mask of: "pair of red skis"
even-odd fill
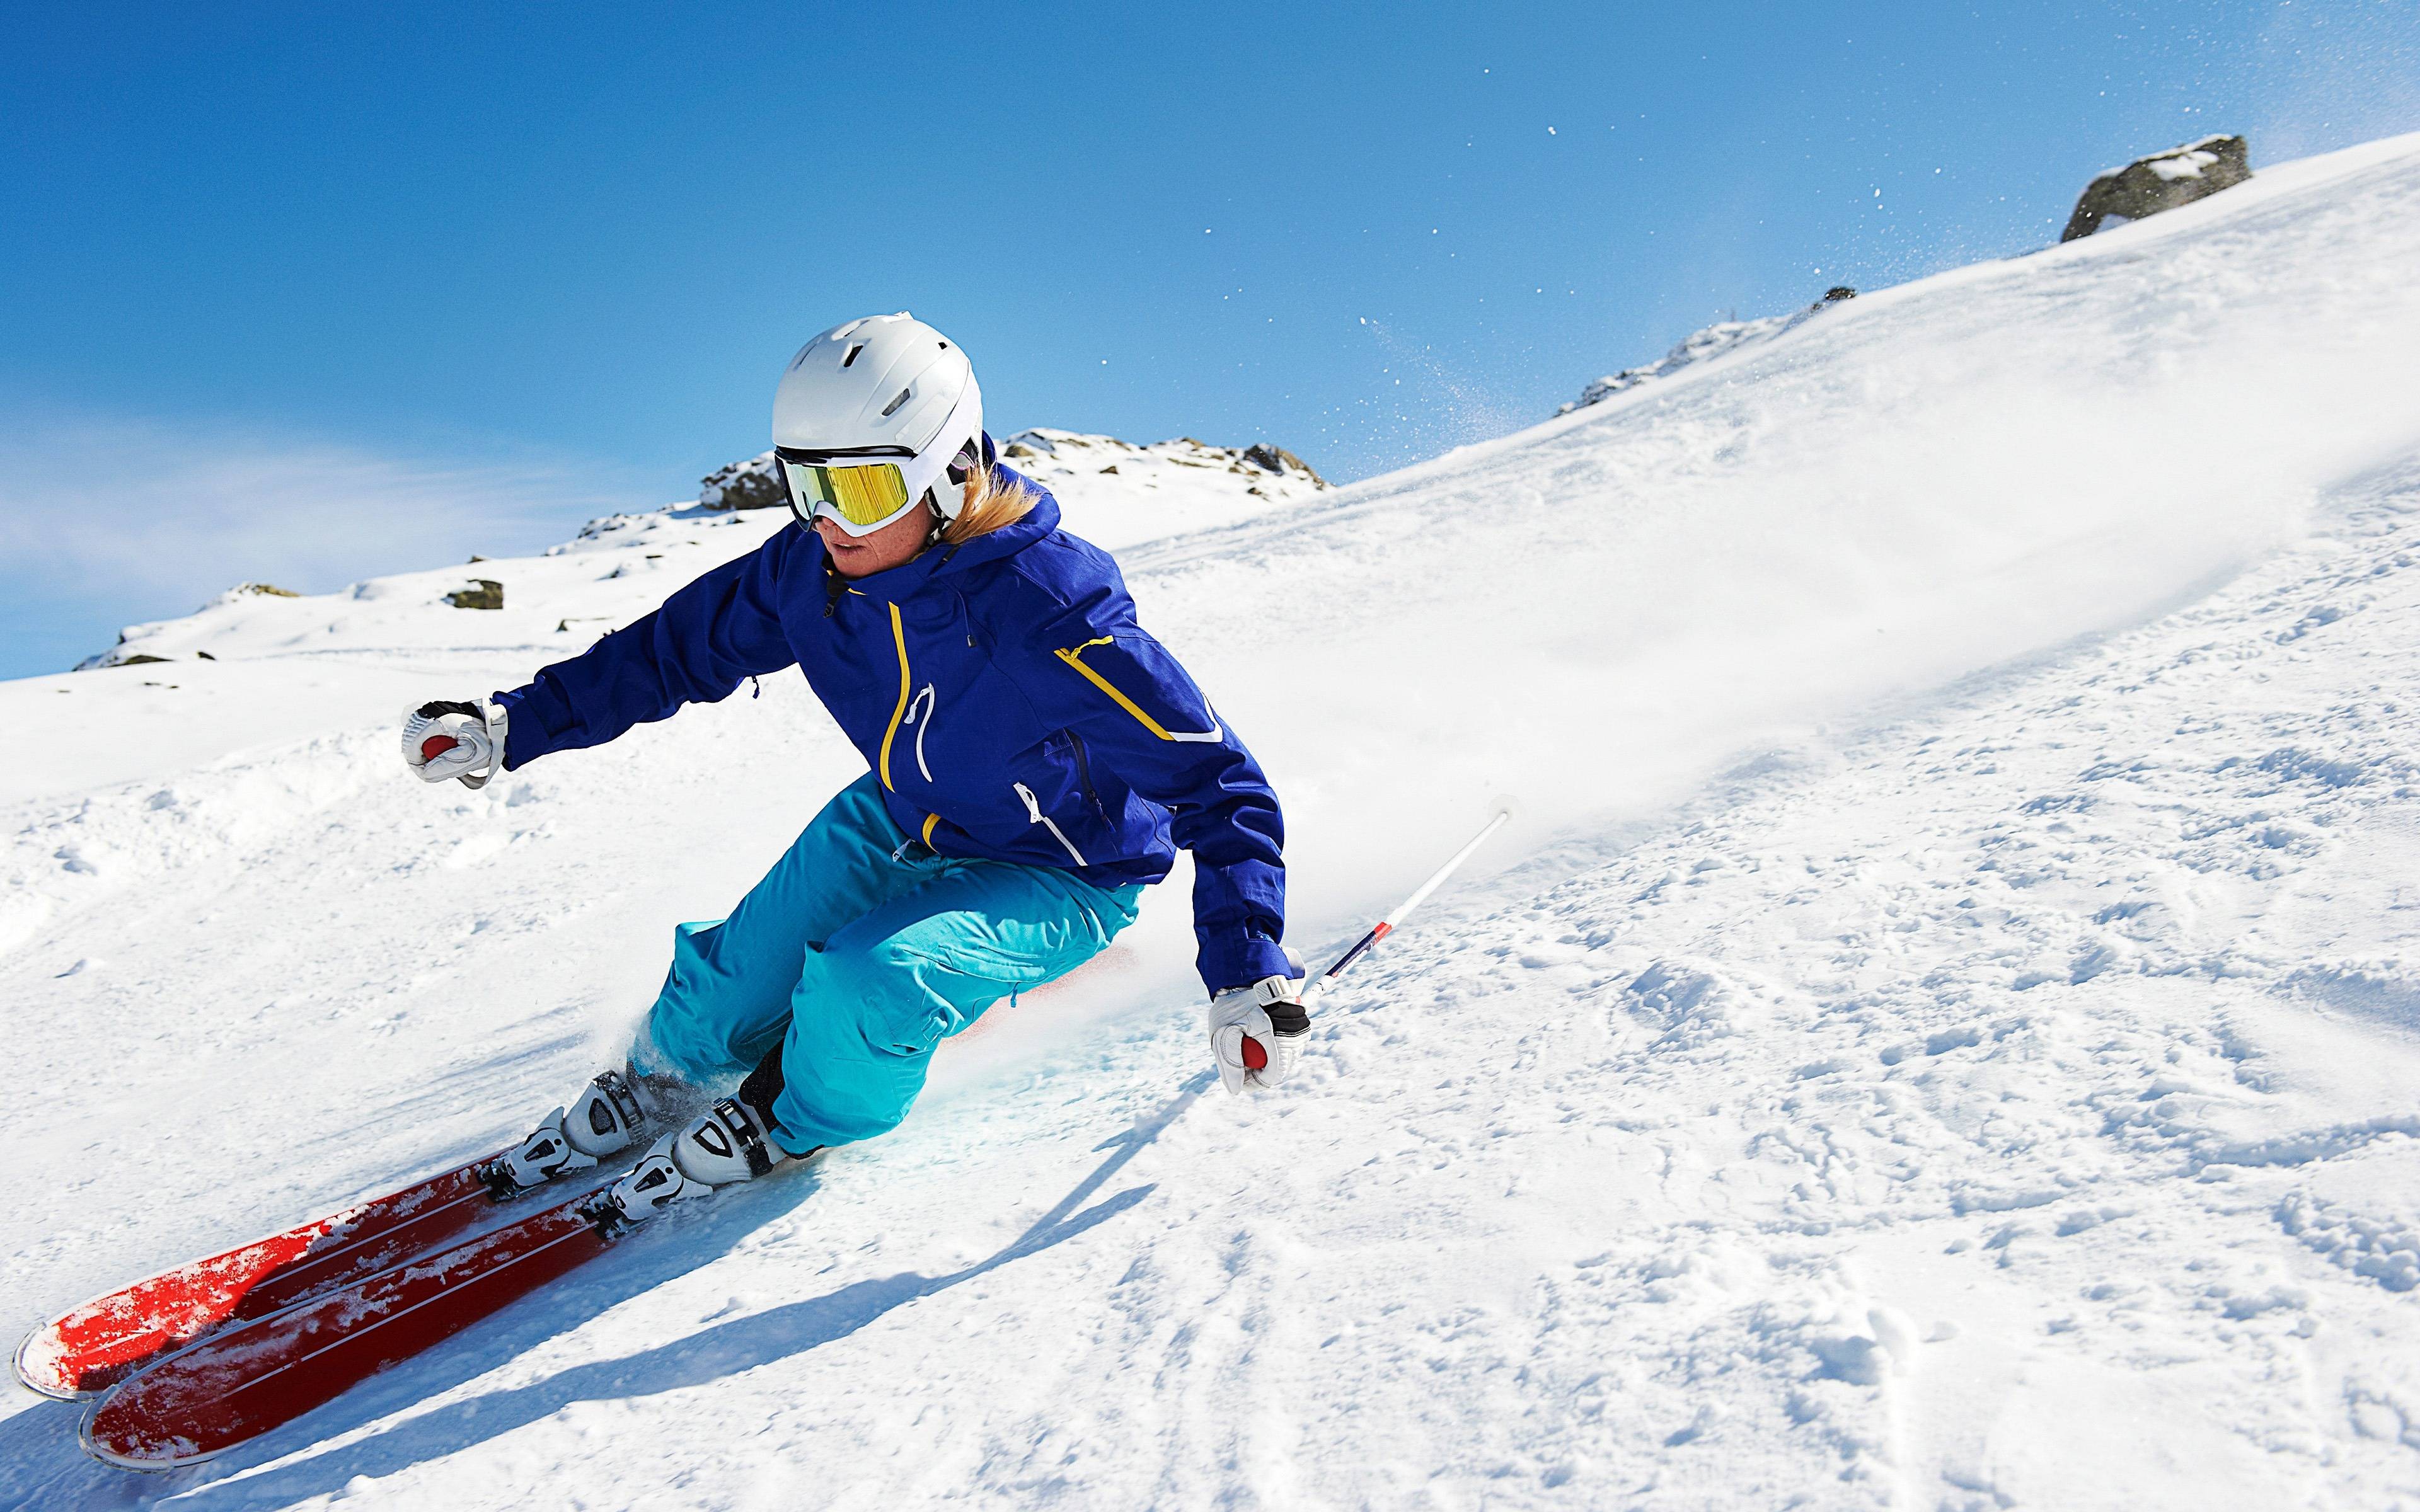
[[[85,1449],[103,1461],[133,1470],[163,1470],[206,1459],[294,1419],[381,1368],[415,1354],[600,1253],[611,1242],[618,1214],[602,1207],[602,1187],[592,1186],[517,1219],[493,1226],[500,1206],[480,1173],[503,1151],[320,1219],[161,1273],[75,1308],[30,1335],[15,1355],[19,1378],[37,1392],[62,1398],[99,1397],[81,1432]]]

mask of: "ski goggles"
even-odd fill
[[[970,441],[952,455],[887,451],[880,453],[826,453],[777,447],[774,455],[796,517],[806,528],[819,516],[832,518],[851,536],[862,536],[895,521],[945,478],[953,486],[965,484],[980,455],[979,442]],[[944,501],[943,517],[955,515],[954,501]]]
[[[914,500],[900,461],[914,458],[845,457],[777,449],[776,457],[795,515],[805,525],[820,515],[832,517],[854,535],[877,529],[899,517]]]

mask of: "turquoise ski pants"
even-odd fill
[[[908,841],[886,812],[871,773],[838,794],[726,919],[676,926],[674,962],[633,1057],[642,1072],[672,1071],[706,1087],[750,1072],[779,1044],[785,1085],[772,1110],[778,1140],[794,1153],[885,1134],[904,1119],[923,1085],[935,1045],[973,1024],[995,1002],[1063,976],[1096,954],[1135,919],[1140,885],[1106,892],[1061,871],[986,859],[946,858]]]

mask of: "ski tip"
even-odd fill
[[[43,1396],[63,1400],[77,1400],[98,1395],[98,1391],[80,1389],[65,1378],[58,1354],[52,1343],[55,1329],[55,1321],[39,1326],[27,1335],[15,1350],[12,1363],[17,1379],[29,1389]]]

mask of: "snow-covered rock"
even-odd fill
[[[2214,134],[2102,172],[2087,184],[2060,236],[2063,243],[2094,234],[2106,220],[2135,221],[2184,206],[2250,179],[2246,139],[2239,135]]]
[[[1806,309],[1752,320],[1718,322],[1690,333],[1657,361],[1595,378],[1583,389],[1578,398],[1559,406],[1557,414],[1566,414],[1718,357],[1773,340],[1830,307],[1856,296],[1854,288],[1837,285]]]
[[[707,509],[757,509],[780,506],[787,503],[787,492],[774,467],[774,454],[769,450],[751,457],[725,465],[702,479],[698,503]]]

